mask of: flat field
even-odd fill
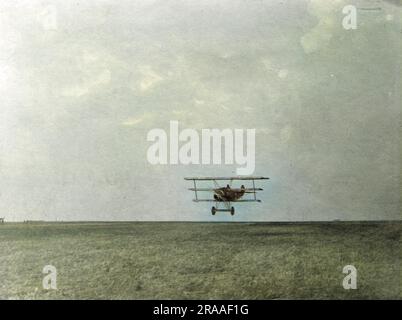
[[[402,222],[364,222],[306,223],[206,223],[167,222],[59,223],[7,223],[0,226],[0,299],[7,299],[292,299],[401,299],[401,240]],[[45,290],[42,286],[44,265],[54,265],[57,270],[57,290]],[[357,270],[357,290],[345,290],[341,283],[345,276],[342,272],[344,265],[354,265]]]

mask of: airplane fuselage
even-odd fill
[[[217,201],[225,201],[229,202],[231,201],[235,201],[239,199],[245,194],[245,189],[243,185],[242,188],[230,188],[230,186],[226,186],[228,187],[225,187],[214,189],[214,199]]]

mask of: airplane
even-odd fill
[[[256,176],[238,176],[236,177],[186,177],[185,180],[193,181],[194,187],[187,189],[195,192],[195,197],[194,202],[215,202],[215,206],[212,206],[211,211],[212,215],[214,215],[218,212],[230,212],[231,216],[235,214],[235,208],[230,204],[233,202],[261,202],[261,200],[256,198],[257,191],[261,191],[264,189],[255,187],[255,180],[268,180],[268,177]],[[247,188],[242,184],[240,188],[232,188],[232,182],[237,180],[244,181],[252,181],[252,188]],[[216,188],[197,188],[197,181],[213,181]],[[213,199],[202,199],[198,198],[198,192],[213,192]],[[230,183],[223,187],[220,186],[217,181],[227,181]],[[244,194],[253,194],[253,199],[243,199]],[[220,209],[218,205],[222,203],[224,204],[225,208]]]

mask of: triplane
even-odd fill
[[[261,200],[256,198],[257,191],[261,191],[264,189],[255,187],[255,180],[267,180],[267,177],[245,176],[239,176],[235,177],[188,177],[183,179],[193,181],[194,187],[187,189],[195,192],[195,197],[194,202],[215,202],[215,206],[212,206],[211,211],[212,215],[214,215],[218,212],[229,212],[234,216],[235,208],[230,204],[233,202],[261,202]],[[252,181],[252,187],[246,187],[242,184],[240,188],[232,187],[232,183],[237,180],[248,181]],[[197,187],[197,181],[213,181],[215,188],[201,188]],[[198,192],[213,192],[213,199],[200,199],[198,196]],[[218,181],[225,181],[230,182],[225,187],[221,187],[218,183]],[[244,194],[252,194],[252,199],[243,199]],[[218,208],[222,202],[225,208]]]

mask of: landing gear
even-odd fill
[[[214,205],[211,209],[212,216],[213,215],[214,215],[218,212],[228,212],[233,216],[235,213],[235,208],[232,206],[231,208],[229,204],[227,204],[225,209],[219,209],[218,204],[217,202],[216,208]]]
[[[215,215],[217,209],[213,206],[211,209],[212,216],[213,215]]]

